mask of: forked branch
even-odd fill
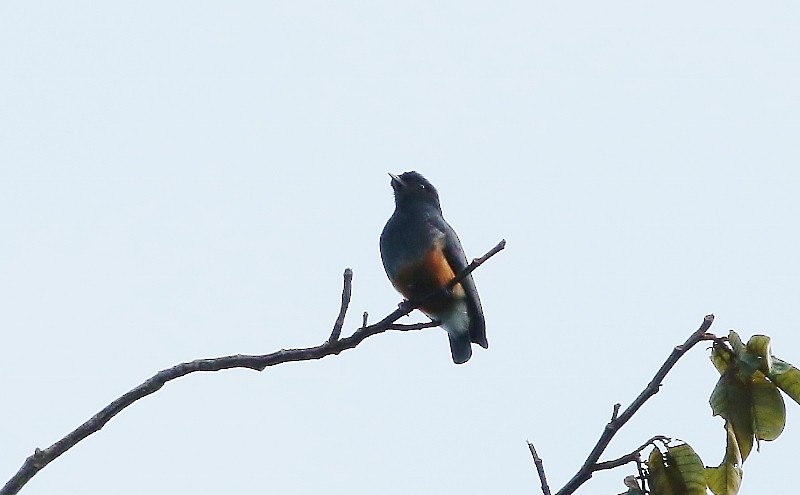
[[[366,312],[361,326],[349,337],[339,338],[349,306],[352,284],[352,269],[345,269],[341,306],[329,338],[319,346],[294,349],[283,349],[266,355],[235,355],[185,362],[161,371],[112,402],[84,423],[46,449],[38,449],[24,461],[23,465],[0,490],[0,495],[10,495],[18,493],[27,482],[43,468],[85,438],[98,431],[115,416],[135,402],[159,390],[168,382],[195,372],[206,371],[218,371],[235,368],[244,368],[261,371],[268,367],[288,362],[318,359],[354,348],[368,337],[390,330],[413,330],[437,326],[439,322],[431,322],[414,325],[399,325],[394,322],[419,307],[420,301],[403,301],[397,309],[375,324],[366,325]],[[506,247],[504,239],[485,255],[474,260],[452,280],[448,286],[439,290],[449,290],[487,260]]]
[[[620,458],[600,463],[599,459],[619,429],[626,424],[648,399],[657,393],[665,377],[681,357],[699,342],[713,340],[717,337],[707,332],[714,320],[714,315],[706,315],[700,327],[682,344],[676,346],[641,393],[634,400],[631,404],[620,413],[620,404],[615,404],[611,419],[605,428],[599,439],[579,470],[555,495],[571,495],[597,471],[614,468],[637,459],[639,452],[651,442],[663,437],[655,437],[633,452]],[[545,491],[546,482],[543,469],[537,462],[537,470],[543,485],[543,494],[549,495],[549,489]],[[535,449],[531,448],[531,452],[536,462]]]

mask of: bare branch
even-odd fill
[[[714,335],[707,333],[714,319],[714,315],[706,315],[700,327],[683,344],[676,346],[645,388],[621,414],[615,415],[606,426],[601,436],[578,472],[558,491],[556,495],[568,495],[573,493],[584,483],[591,478],[593,472],[598,470],[598,460],[620,428],[641,408],[647,400],[658,392],[662,382],[671,369],[686,352],[699,342],[717,339]]]
[[[658,441],[667,442],[671,441],[671,439],[664,436],[658,435],[653,437],[633,451],[616,459],[595,464],[594,468],[592,470],[593,472],[611,469],[618,467],[631,462],[639,462],[641,452],[650,445],[654,445],[654,442]]]
[[[447,284],[447,289],[451,289],[469,275],[473,271],[490,258],[505,248],[507,240],[503,239],[500,242],[483,256],[479,258],[474,259],[465,269],[458,273],[456,277]]]
[[[411,324],[400,324],[396,323],[389,326],[390,331],[391,330],[406,331],[426,329],[440,326],[441,322],[437,320],[431,320],[431,321],[419,323]]]
[[[543,463],[542,459],[538,455],[532,442],[528,441],[527,440],[527,444],[535,465],[541,483],[541,487],[543,495],[551,495],[550,487],[547,481]]]
[[[210,372],[236,368],[244,368],[261,371],[268,367],[288,362],[320,359],[330,355],[337,355],[343,351],[354,348],[368,337],[392,330],[395,321],[419,307],[419,302],[403,301],[397,309],[373,325],[366,326],[367,312],[363,316],[363,325],[349,337],[339,338],[350,300],[352,280],[352,271],[348,268],[344,273],[344,285],[340,310],[329,339],[319,346],[294,349],[283,349],[266,355],[246,355],[240,354],[208,359],[200,359],[179,364],[161,371],[112,402],[84,423],[46,449],[35,449],[34,453],[25,460],[22,466],[0,490],[0,495],[10,495],[18,493],[26,483],[44,467],[88,436],[100,430],[116,415],[135,402],[159,390],[168,382],[195,372]],[[482,257],[475,260],[457,275],[448,286],[438,290],[448,290],[496,253],[506,246],[504,240]],[[417,325],[402,326],[397,330],[406,330],[428,328],[429,322]]]
[[[336,320],[331,334],[328,340],[329,343],[337,341],[340,338],[341,330],[343,326],[347,310],[349,306],[351,297],[353,272],[351,268],[346,268],[343,275],[343,286],[342,299],[339,313]]]

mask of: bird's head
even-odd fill
[[[390,173],[391,178],[391,184],[394,191],[395,201],[397,206],[401,206],[421,204],[426,204],[434,206],[439,209],[441,209],[437,190],[428,180],[416,171],[409,171],[398,176]]]

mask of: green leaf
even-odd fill
[[[769,379],[776,384],[779,388],[796,402],[800,404],[800,371],[791,364],[777,358],[773,358],[772,372],[768,374]]]
[[[654,448],[648,459],[648,466],[650,486],[652,495],[706,495],[706,487],[705,469],[699,457],[687,443],[677,446],[668,448],[666,453],[663,457],[658,449]]]
[[[741,340],[737,333],[731,330],[729,334],[728,340],[734,355],[738,374],[742,380],[746,382],[748,378],[761,368],[762,363],[760,355],[749,352],[747,347]]]
[[[732,353],[728,348],[718,342],[714,342],[710,359],[720,374],[725,373],[729,367],[732,359]]]
[[[737,442],[743,460],[747,459],[752,450],[754,441],[763,440],[775,440],[782,432],[785,425],[785,405],[782,397],[773,383],[768,381],[760,369],[772,369],[775,380],[783,380],[788,384],[792,379],[796,380],[795,390],[800,394],[800,370],[795,375],[786,367],[780,367],[780,360],[765,357],[770,354],[770,338],[765,336],[753,336],[746,347],[735,332],[730,331],[729,340],[733,355],[724,346],[716,345],[712,352],[712,358],[718,370],[724,370],[711,395],[710,402],[714,415],[719,415],[729,423]]]
[[[706,479],[708,486],[715,495],[736,495],[740,487],[742,478],[742,459],[738,444],[730,423],[726,423],[727,441],[725,456],[719,467],[705,467]]]
[[[652,495],[672,495],[676,493],[671,487],[669,479],[666,472],[666,467],[663,456],[658,448],[654,447],[649,456],[647,461],[648,473],[648,479],[650,490]]]
[[[731,368],[720,377],[712,393],[709,401],[712,408],[713,415],[719,415],[729,423],[734,433],[743,459],[747,458],[752,449],[755,434],[751,400],[748,388],[736,375]]]
[[[680,479],[686,486],[686,495],[706,495],[705,469],[701,459],[688,444],[685,444],[668,448],[666,455],[667,462],[680,474]],[[668,466],[668,472],[672,470]]]
[[[771,339],[765,335],[753,335],[746,344],[746,348],[749,354],[759,357],[760,364],[759,368],[763,373],[767,375],[771,372],[772,366]]]
[[[731,330],[729,332],[728,340],[734,353],[738,355],[746,352],[746,347],[741,339],[735,331]]]
[[[753,412],[754,434],[758,440],[772,441],[779,437],[784,428],[786,417],[785,403],[775,384],[767,380],[761,372],[757,372],[753,377],[750,388]]]

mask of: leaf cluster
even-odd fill
[[[736,332],[731,331],[726,341],[722,339],[715,340],[711,353],[711,360],[720,375],[709,401],[714,415],[725,419],[726,447],[724,458],[718,466],[706,467],[693,449],[687,443],[659,448],[655,443],[646,463],[646,477],[651,495],[705,495],[707,487],[716,495],[734,495],[738,493],[742,479],[742,466],[755,445],[758,450],[761,441],[777,440],[785,427],[786,411],[782,392],[800,404],[800,369],[772,355],[770,337],[756,334],[745,344]],[[628,494],[642,493],[639,487],[630,486]]]

